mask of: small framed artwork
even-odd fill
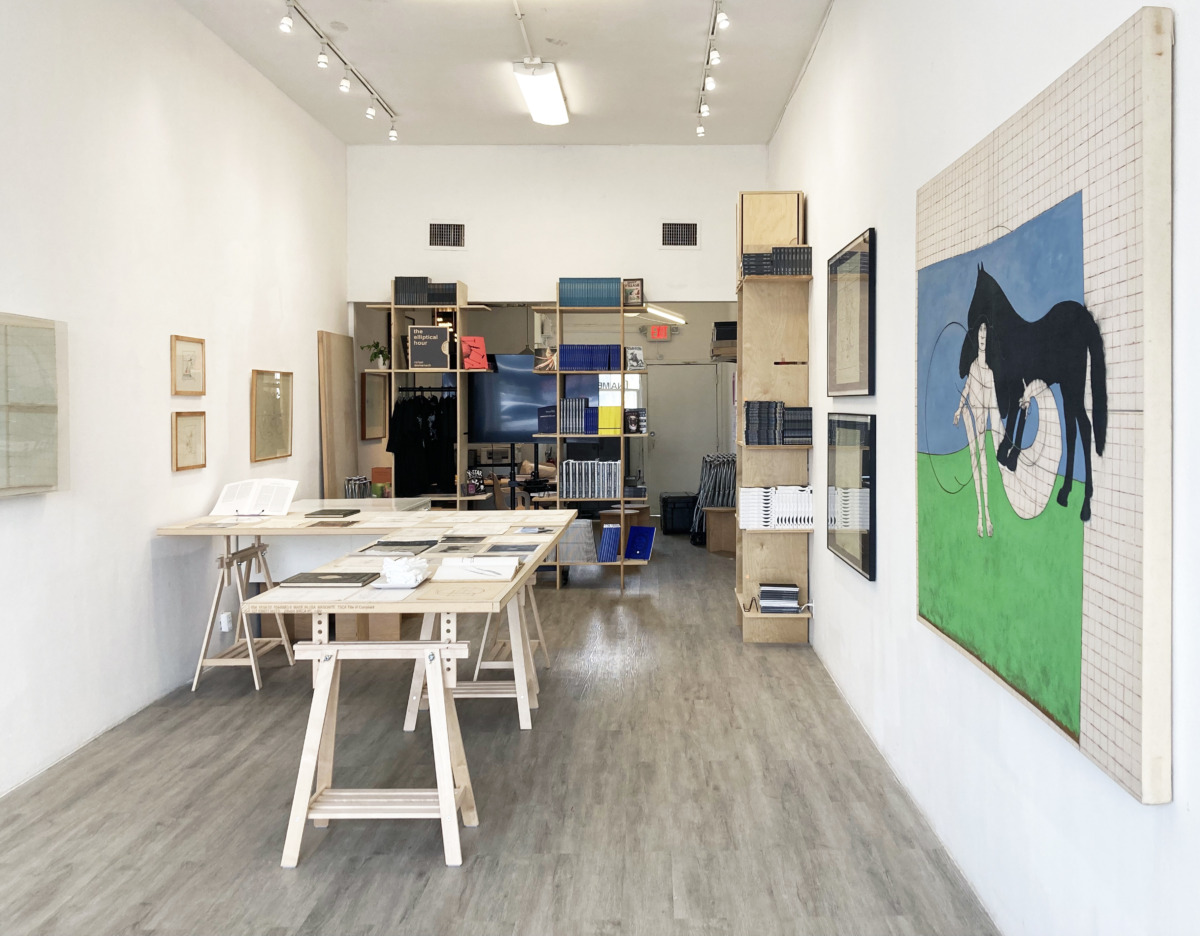
[[[623,306],[642,306],[644,303],[644,280],[640,278],[638,279],[626,279],[622,280],[622,302]]]
[[[384,374],[361,373],[360,411],[360,439],[364,441],[382,439],[386,434],[388,414],[387,407],[388,387],[389,377]]]
[[[203,396],[206,391],[205,339],[171,335],[171,369],[172,395],[188,395]]]
[[[292,455],[293,374],[289,372],[253,370],[252,375],[251,398],[251,461],[257,462],[287,457]]]
[[[179,471],[204,468],[206,464],[206,412],[172,412],[172,471]]]
[[[876,516],[875,441],[876,417],[872,415],[830,413],[828,417],[828,497],[829,509],[827,543],[829,549],[871,582],[876,579]]]
[[[642,346],[627,346],[625,349],[625,369],[628,371],[641,371],[646,369],[646,362]]]
[[[876,230],[870,228],[833,256],[828,263],[827,300],[827,392],[829,396],[850,395],[874,395],[876,287]]]

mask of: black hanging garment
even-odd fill
[[[449,392],[436,397],[401,392],[398,396],[391,415],[387,448],[394,456],[394,495],[400,497],[420,496],[432,493],[454,494],[456,465],[454,448],[457,424],[455,395]]]

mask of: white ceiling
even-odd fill
[[[532,123],[511,73],[511,64],[526,54],[511,0],[300,0],[301,5],[398,114],[397,126],[402,144],[751,144],[768,142],[811,47],[829,0],[724,0],[732,26],[718,33],[722,62],[712,71],[719,87],[707,96],[711,109],[703,141],[695,137],[696,108],[712,0],[519,0],[534,54],[558,65],[572,120],[563,127],[545,127]],[[278,31],[285,0],[177,0],[212,31],[347,144],[386,143],[387,115],[366,121],[367,93],[357,84],[349,95],[337,91],[342,71],[332,56],[329,70],[317,69],[318,40],[298,17],[291,36]]]

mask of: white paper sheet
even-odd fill
[[[217,516],[249,515],[256,516],[286,516],[298,485],[296,480],[274,479],[254,479],[226,485],[210,515]]]

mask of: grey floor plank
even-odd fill
[[[312,687],[308,666],[286,667],[276,652],[264,664],[264,690],[256,694],[242,671],[207,674],[196,694],[180,689],[139,713],[0,801],[0,928],[6,934],[349,934],[431,934],[629,936],[728,934],[993,934],[997,930],[809,648],[745,646],[733,621],[733,561],[691,546],[685,537],[659,537],[652,565],[632,573],[621,598],[614,570],[578,567],[562,591],[546,576],[537,591],[554,663],[547,669],[538,653],[541,704],[531,732],[519,732],[512,703],[490,700],[461,705],[460,719],[482,825],[462,831],[463,866],[445,868],[438,822],[346,822],[307,831],[298,869],[281,870],[279,860]],[[340,786],[429,786],[434,776],[427,717],[411,735],[401,731],[410,669],[398,662],[345,663],[334,782]],[[470,614],[460,620],[460,636],[477,642],[484,617]]]

